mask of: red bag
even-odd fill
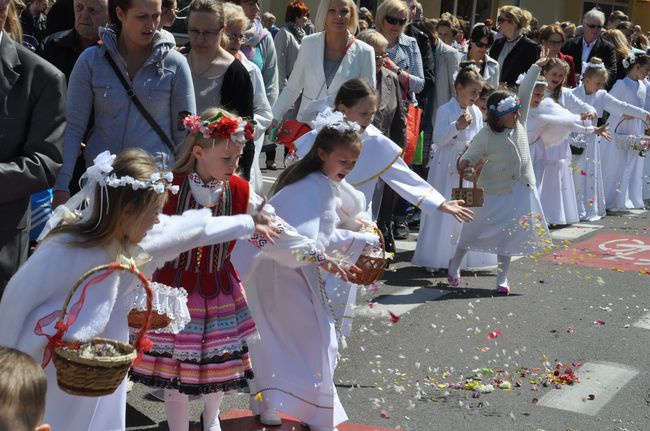
[[[422,116],[423,112],[421,108],[417,107],[412,103],[409,102],[406,115],[406,145],[403,152],[402,157],[407,165],[411,165],[413,162],[414,156],[417,146],[420,133]],[[407,89],[404,90],[403,95],[403,99],[406,100],[408,96],[407,90],[409,85],[409,79],[407,74]]]
[[[281,125],[273,142],[281,144],[289,148],[290,152],[294,152],[294,142],[299,138],[309,132],[311,129],[308,124],[293,120],[286,120]]]

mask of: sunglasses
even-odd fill
[[[565,43],[561,40],[548,40],[548,43],[555,46],[563,45]]]
[[[512,19],[507,17],[501,16],[500,15],[497,19],[497,22],[500,23],[507,22],[512,23],[513,21]]]
[[[400,18],[389,16],[385,16],[385,21],[391,25],[398,25],[403,26],[406,24],[407,20],[406,18]]]
[[[477,42],[473,42],[474,45],[479,48],[490,48],[492,44],[490,43],[485,43],[485,44],[479,41],[475,41]]]
[[[595,29],[601,29],[605,27],[603,25],[595,24],[585,24],[588,28]]]
[[[382,61],[389,56],[388,55],[387,53],[381,53],[383,54],[375,55],[375,58],[376,62]]]

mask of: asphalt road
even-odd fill
[[[650,228],[650,212],[612,216],[576,229],[560,229],[553,232],[559,239],[549,258],[525,258],[512,262],[510,276],[512,292],[508,297],[494,296],[495,270],[463,273],[461,288],[448,288],[445,274],[430,274],[409,264],[416,235],[398,243],[399,252],[381,290],[360,296],[352,334],[348,340],[348,348],[342,351],[336,377],[340,397],[352,422],[408,430],[650,430],[650,288],[650,259]],[[146,388],[136,384],[129,395],[128,430],[166,430],[163,403],[151,396]],[[609,260],[600,260],[601,268],[584,266],[583,258],[596,256],[583,250],[570,252],[570,246],[605,234],[618,235],[610,245]],[[543,384],[546,369],[554,370],[559,362],[569,366],[579,382],[572,385]],[[467,376],[482,377],[481,384],[512,385],[512,389],[495,388],[491,394],[466,389]],[[247,395],[227,396],[222,409],[247,408]],[[197,420],[201,406],[197,401],[192,407],[192,417]],[[396,324],[391,321],[389,311],[400,317]],[[268,183],[278,173],[266,172]]]

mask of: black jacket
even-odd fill
[[[52,34],[44,39],[40,54],[43,58],[52,64],[58,69],[65,74],[67,80],[69,81],[70,75],[75,64],[79,56],[84,49],[75,30],[72,29]]]
[[[0,183],[5,186],[0,194],[0,297],[5,284],[27,257],[30,219],[30,195],[53,186],[62,162],[65,115],[64,107],[66,87],[64,75],[47,62],[14,41],[4,32],[0,44]]]
[[[40,44],[46,36],[47,16],[42,13],[35,17],[31,15],[27,7],[22,13],[20,17],[23,35],[31,36],[36,39],[37,45],[33,48],[38,49],[38,44]]]
[[[609,78],[607,86],[608,91],[612,87],[617,77],[617,62],[615,48],[613,44],[599,37],[594,43],[589,55],[588,62],[593,57],[597,57],[603,60],[609,74]],[[573,56],[575,65],[575,70],[576,74],[581,74],[582,70],[582,47],[583,41],[582,37],[578,37],[566,41],[561,50],[562,54],[567,54]]]
[[[420,52],[422,60],[425,83],[423,90],[416,94],[416,98],[421,107],[427,106],[426,100],[433,97],[434,79],[434,70],[435,66],[433,52],[429,38],[426,33],[417,27],[417,23],[412,23],[405,29],[405,34],[416,39]]]
[[[541,49],[539,45],[525,36],[522,36],[507,56],[504,61],[500,71],[500,81],[507,83],[508,86],[514,86],[519,75],[527,72],[531,65],[535,63],[539,57]],[[495,41],[490,50],[489,55],[497,61],[506,41],[506,38],[502,38]]]

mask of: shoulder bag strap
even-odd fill
[[[110,55],[108,51],[105,52],[105,57],[126,91],[127,96],[134,104],[141,114],[157,134],[173,155],[175,154],[176,149],[174,145],[158,124],[149,113],[142,103],[141,103],[132,87],[129,84]]]

